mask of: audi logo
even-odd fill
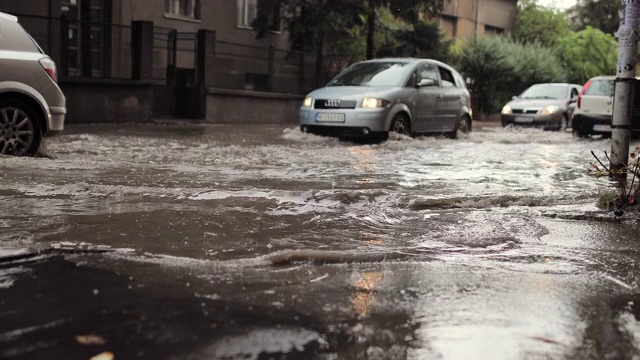
[[[331,100],[326,100],[324,103],[325,107],[339,107],[340,105],[340,100],[336,99],[329,99]]]

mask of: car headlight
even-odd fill
[[[304,99],[302,106],[302,107],[306,107],[310,108],[312,105],[313,100],[312,97],[308,96]]]
[[[548,106],[547,106],[538,111],[539,114],[548,115],[556,112],[559,110],[559,106],[555,105],[550,105]]]
[[[388,103],[388,101],[382,99],[369,97],[365,97],[363,100],[362,104],[362,108],[377,108],[386,107]]]
[[[501,113],[502,114],[512,114],[512,110],[510,106],[508,105],[506,105],[502,108]]]

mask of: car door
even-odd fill
[[[463,93],[456,85],[453,73],[448,69],[438,65],[438,70],[441,81],[440,96],[436,106],[436,112],[438,127],[438,131],[450,131],[455,129],[456,123],[461,114],[461,106]]]
[[[413,130],[417,132],[426,132],[439,131],[436,114],[439,97],[441,96],[439,83],[437,66],[433,64],[424,62],[418,65],[416,69],[416,80],[417,84],[414,122],[413,125]]]

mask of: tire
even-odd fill
[[[568,118],[566,114],[564,114],[561,118],[559,122],[558,129],[556,130],[563,132],[565,132],[569,126],[569,123]]]
[[[585,138],[589,135],[579,130],[575,130],[574,128],[573,132],[573,136],[576,138]]]
[[[411,126],[408,117],[404,114],[400,113],[394,117],[390,127],[389,132],[393,132],[399,134],[407,136],[412,136]]]
[[[471,121],[469,117],[465,115],[463,115],[458,121],[454,130],[453,131],[446,134],[448,138],[454,139],[458,138],[459,133],[467,134],[471,132],[472,128],[472,126]]]
[[[39,116],[37,110],[31,105],[18,99],[2,99],[0,102],[0,154],[6,155],[25,156],[35,156],[39,150],[42,140],[42,131],[40,127]]]

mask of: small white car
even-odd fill
[[[611,135],[611,130],[615,82],[615,76],[598,76],[588,80],[585,84],[578,98],[572,120],[572,128],[573,132],[576,137],[586,137],[599,134],[607,137]]]
[[[40,147],[43,136],[52,134],[63,130],[66,111],[65,97],[57,83],[57,75],[55,63],[38,45],[35,41],[22,27],[15,16],[0,12],[0,154],[23,156],[35,156]]]

